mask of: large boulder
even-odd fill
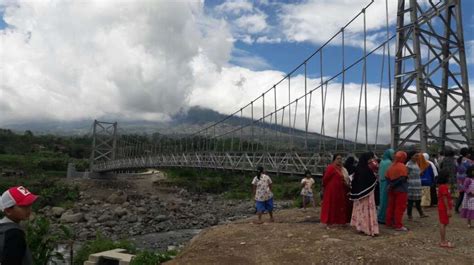
[[[84,220],[84,214],[82,213],[73,213],[68,211],[62,214],[60,220],[63,223],[76,223],[80,222]]]
[[[115,207],[114,214],[119,217],[120,217],[128,214],[128,210],[120,206],[116,208]]]
[[[97,222],[103,223],[109,221],[113,219],[111,215],[110,214],[106,212],[107,213],[102,214],[97,220],[99,221]]]
[[[61,216],[66,210],[64,208],[60,207],[52,207],[51,210],[51,214],[56,217],[61,217]]]
[[[127,194],[124,194],[126,193],[122,191],[118,191],[110,195],[107,199],[108,202],[112,204],[122,204],[126,202],[128,198]]]

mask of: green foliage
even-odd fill
[[[47,205],[52,206],[58,206],[72,201],[76,201],[79,197],[79,186],[72,186],[64,183],[57,178],[47,177],[44,175],[32,176],[20,178],[16,177],[8,178],[1,178],[0,185],[1,192],[2,192],[10,187],[22,185],[26,187],[34,193],[40,195],[40,197],[33,207],[35,209],[41,208]]]
[[[55,250],[60,242],[65,238],[64,235],[53,231],[51,227],[50,223],[46,218],[42,217],[37,217],[32,221],[28,223],[26,230],[27,239],[28,245],[32,253],[33,259],[37,265],[46,265],[52,262],[53,257],[57,261],[64,261],[63,255]]]
[[[230,199],[251,199],[252,195],[252,187],[251,182],[254,177],[252,173],[244,172],[229,172],[210,170],[200,170],[198,171],[190,169],[171,169],[166,171],[169,181],[173,184],[185,188],[190,191],[195,192],[204,192],[218,194],[223,193],[225,198]],[[282,175],[278,176],[270,175],[273,182],[273,191],[275,199],[298,200],[300,196],[301,186],[300,184],[301,176],[294,176]],[[313,187],[314,191],[317,191],[321,188],[318,180]]]
[[[176,251],[170,251],[163,253],[149,251],[145,250],[146,251],[141,251],[131,260],[130,265],[154,265],[163,263],[172,259],[177,255]]]
[[[299,197],[299,194],[301,190],[299,183],[299,182],[294,183],[290,182],[291,183],[274,182],[272,186],[273,186],[273,190],[274,196],[277,199],[293,199]]]
[[[128,241],[114,241],[103,237],[102,235],[98,234],[95,240],[89,241],[82,245],[75,255],[73,265],[82,265],[88,258],[90,254],[101,252],[118,248],[126,249],[130,253],[136,253],[136,248],[132,243]]]
[[[56,176],[60,174],[65,175],[67,168],[67,163],[72,161],[77,165],[79,165],[78,169],[82,169],[89,155],[92,141],[90,137],[61,137],[50,135],[35,135],[30,131],[26,131],[23,135],[14,133],[10,130],[0,129],[0,169],[21,170],[28,174],[47,174],[52,171]]]
[[[64,184],[52,178],[43,177],[39,179],[38,186],[42,188],[37,192],[40,196],[39,207],[48,205],[51,206],[56,206],[60,204],[60,203],[64,203],[70,201],[76,201],[79,197],[79,190],[78,186],[72,186]],[[37,187],[33,187],[32,190]]]
[[[240,194],[236,196],[242,196],[242,193],[251,194],[251,188],[250,184],[252,177],[241,173],[225,172],[223,171],[207,170],[179,169],[170,169],[166,171],[169,181],[173,184],[185,188],[190,191],[200,193],[202,192],[218,194],[226,192],[227,196],[232,197],[235,196],[229,192],[235,192]]]

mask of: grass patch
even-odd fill
[[[110,239],[106,238],[98,233],[95,240],[88,241],[75,253],[73,265],[82,265],[90,257],[88,256],[92,254],[114,249],[119,248],[126,249],[128,253],[136,253],[136,247],[130,242],[125,240],[121,241],[114,241]]]
[[[135,245],[131,242],[127,240],[114,241],[110,239],[106,238],[102,234],[97,234],[96,239],[88,241],[75,253],[73,264],[76,265],[82,265],[88,258],[92,254],[118,248],[125,249],[127,250],[127,253],[135,255],[130,264],[133,265],[153,265],[160,264],[173,258],[177,255],[177,250],[162,252],[158,252],[147,250],[138,250]]]
[[[172,259],[177,255],[177,251],[168,251],[163,253],[161,252],[156,252],[145,250],[143,251],[139,251],[134,258],[133,257],[129,265],[154,265],[163,263]]]

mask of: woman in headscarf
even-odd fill
[[[351,189],[350,198],[353,202],[353,207],[351,223],[357,230],[371,236],[379,235],[379,229],[377,219],[374,191],[377,182],[376,171],[377,167],[374,154],[373,152],[368,152],[361,155],[359,159],[359,162],[355,170],[353,179],[351,185]]]
[[[448,172],[448,182],[451,188],[450,192],[452,193],[450,194],[454,194],[455,190],[454,191],[456,180],[457,163],[455,157],[455,151],[449,148],[444,151],[444,157],[442,160],[440,164],[440,171],[446,171],[447,174]]]
[[[342,225],[346,224],[348,219],[347,215],[348,211],[347,194],[347,188],[344,179],[344,171],[346,171],[343,166],[341,154],[335,154],[333,157],[333,161],[326,169],[323,176],[323,188],[324,186],[323,200],[321,208],[321,223],[325,224],[327,227],[331,225]]]
[[[394,149],[388,149],[384,152],[382,160],[380,164],[378,173],[379,177],[380,197],[380,202],[378,212],[378,222],[385,225],[385,220],[387,207],[388,203],[388,181],[385,177],[385,175],[392,162],[394,154]]]
[[[344,167],[347,171],[349,175],[353,174],[355,170],[356,166],[356,162],[354,157],[352,156],[348,156],[350,157],[347,157],[344,163]]]
[[[414,204],[421,218],[428,217],[423,212],[421,205],[422,189],[420,176],[421,172],[425,170],[429,165],[423,157],[421,153],[413,151],[408,154],[409,160],[407,163],[408,175],[408,204],[407,211],[408,219],[412,221],[412,211]]]
[[[347,178],[345,175],[346,193],[346,194],[350,193],[351,182],[353,177],[352,173],[353,174],[356,168],[357,163],[356,159],[352,156],[348,156],[350,157],[347,157],[344,163],[344,168],[346,169],[347,173]],[[351,200],[347,199],[348,207],[347,205],[348,211],[347,218],[347,223],[350,223],[352,214],[353,204]]]
[[[459,195],[456,202],[455,208],[455,212],[459,214],[459,207],[460,207],[464,197],[464,182],[466,175],[466,171],[473,163],[471,159],[470,160],[471,156],[470,151],[468,148],[464,147],[465,148],[461,148],[459,157],[457,160],[457,164],[456,181],[459,194]]]
[[[424,153],[418,157],[420,157],[419,160],[424,160],[423,163],[428,163],[428,167],[424,168],[426,169],[421,172],[422,191],[421,206],[423,207],[427,207],[432,205],[431,188],[435,182],[435,179],[438,175],[438,171],[434,163],[429,160],[429,156],[428,153]]]
[[[389,194],[388,199],[388,205],[386,213],[386,226],[392,227],[399,231],[408,231],[408,229],[402,225],[402,221],[405,210],[407,206],[408,190],[408,184],[407,180],[408,176],[408,172],[407,168],[405,164],[407,158],[407,154],[403,151],[399,151],[395,154],[394,161],[387,171],[385,175],[388,181],[388,190]]]

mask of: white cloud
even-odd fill
[[[318,44],[324,43],[341,29],[352,18],[365,7],[371,0],[310,0],[300,4],[283,4],[281,7],[282,11],[280,15],[281,21],[281,27],[287,40],[300,42],[307,41]],[[386,24],[385,13],[385,1],[375,1],[366,11],[366,26],[369,33],[379,30],[384,29]],[[347,45],[361,46],[363,27],[363,17],[361,14],[346,30],[348,39]],[[395,14],[396,12],[396,1],[389,1],[389,14]],[[396,15],[391,15],[389,18],[391,24],[395,21]],[[369,40],[369,46],[375,46],[374,41]],[[334,43],[333,44],[340,45],[340,43]]]
[[[266,19],[266,15],[262,13],[256,13],[258,14],[254,14],[243,16],[241,17],[236,20],[236,24],[241,28],[245,30],[251,34],[253,34],[261,32],[265,30],[267,26]]]
[[[266,36],[261,36],[263,37],[258,37],[255,42],[258,43],[271,43],[269,44],[275,43],[279,43],[283,40],[280,38],[275,38],[273,39]]]
[[[253,10],[253,6],[252,2],[245,0],[230,0],[232,1],[227,1],[215,7],[216,11],[226,13],[230,13],[236,15],[238,15],[244,12],[248,12]]]
[[[227,114],[233,113],[259,97],[254,103],[254,117],[262,117],[262,103],[261,93],[273,87],[272,86],[286,74],[276,71],[253,71],[237,66],[224,67],[220,74],[206,75],[196,74],[202,77],[197,84],[197,88],[193,92],[190,98],[190,104],[213,108]],[[325,113],[325,135],[336,136],[341,86],[340,82],[328,85]],[[347,139],[354,139],[357,117],[357,111],[359,102],[360,84],[349,83],[345,85],[346,97],[346,131]],[[375,138],[375,130],[379,92],[379,86],[374,84],[368,84],[368,92],[369,142],[373,143]],[[380,128],[378,139],[378,143],[389,142],[390,138],[390,123],[388,103],[388,90],[383,88],[382,93]],[[312,96],[311,111],[309,131],[316,132],[321,132],[321,89],[317,89]],[[304,76],[296,76],[291,78],[291,101],[304,94]],[[287,85],[287,80],[277,87],[277,109],[289,103]],[[304,99],[300,99],[298,104],[295,124],[297,128],[304,129]],[[365,141],[364,106],[364,100],[362,102],[358,140],[362,142]],[[267,114],[275,110],[273,92],[266,95],[265,105]],[[319,78],[307,79],[308,90],[319,86]],[[283,120],[283,125],[288,125],[288,108],[286,108]],[[246,107],[243,112],[244,116],[250,117],[250,107]],[[296,108],[294,102],[291,106],[293,120]],[[282,111],[278,111],[278,122],[281,122]],[[201,71],[205,71],[205,62],[199,62],[202,66]],[[342,136],[342,120],[339,134]],[[309,107],[309,95],[307,101]],[[267,118],[268,123],[271,118]]]
[[[467,40],[466,42],[465,40],[466,54],[466,58],[467,64],[474,64],[474,40]]]
[[[258,8],[256,5],[265,5],[268,3],[262,2],[240,1],[234,0],[236,1],[227,1],[217,6],[212,10],[209,11],[213,16],[224,19],[228,22],[231,28],[234,38],[247,44],[252,44],[255,40],[257,38],[268,31],[269,26],[267,22],[268,15]]]
[[[271,69],[272,67],[265,59],[257,55],[253,54],[241,49],[234,48],[231,61],[230,62],[239,66],[250,69],[251,70],[257,70],[255,71],[262,70]]]
[[[247,42],[272,43],[282,41],[284,36],[261,35],[266,30],[233,32],[226,21],[205,16],[202,3],[178,1],[141,2],[90,1],[66,2],[51,5],[38,1],[28,1],[6,8],[5,21],[13,27],[0,31],[0,124],[18,120],[58,119],[63,120],[117,116],[133,119],[165,119],[168,114],[190,105],[201,105],[229,115],[258,97],[284,76],[283,72],[266,70],[271,67],[263,58],[233,48],[233,42],[240,37]],[[285,5],[284,16],[295,15],[295,32],[286,32],[288,39],[296,40],[298,34],[302,41],[327,41],[326,35],[332,34],[363,6],[362,1],[324,1],[305,2],[299,7],[292,5]],[[340,87],[339,83],[330,83],[327,97],[325,129],[327,135],[336,136]],[[360,84],[346,84],[347,113],[346,124],[348,139],[354,139]],[[375,137],[376,107],[378,103],[378,85],[370,84],[368,96],[370,143]],[[321,89],[313,94],[310,131],[321,132]],[[388,142],[389,134],[388,101],[383,101],[379,142]],[[238,5],[242,17],[260,14],[249,1],[234,1],[228,3]],[[292,99],[304,93],[304,79],[300,76],[292,76]],[[282,83],[277,96],[278,107],[288,102],[287,83]],[[297,117],[297,128],[304,128],[301,100]],[[384,19],[370,22],[370,29],[375,31],[384,25]],[[319,78],[308,79],[308,88],[314,88],[319,82]],[[358,140],[365,141],[364,127],[360,127]],[[266,98],[266,106],[272,110],[274,98]],[[305,10],[318,7],[322,3],[329,7],[312,10],[312,16]],[[257,101],[255,111],[261,113],[262,101]],[[321,22],[325,28],[312,23],[312,18]],[[360,37],[360,32],[354,31],[352,41]],[[383,99],[387,98],[387,90],[383,90]],[[221,11],[234,11],[222,6]]]
[[[227,24],[204,15],[203,4],[199,2],[169,1],[150,2],[146,1],[121,2],[111,1],[98,1],[58,2],[54,4],[38,1],[25,1],[5,5],[4,20],[11,26],[0,31],[0,108],[2,112],[0,124],[18,120],[53,119],[65,120],[117,115],[130,118],[140,118],[160,119],[186,105],[194,83],[193,59],[204,57],[219,71],[221,66],[228,62],[233,44]]]

